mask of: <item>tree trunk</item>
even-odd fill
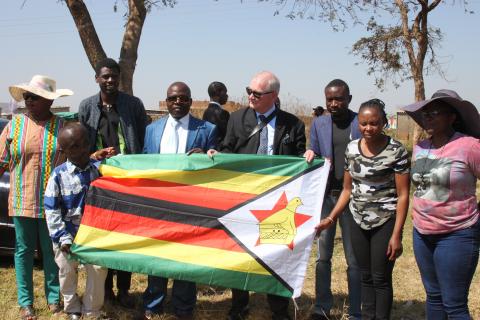
[[[95,69],[95,65],[102,59],[106,58],[106,54],[101,44],[97,34],[88,10],[85,4],[82,0],[65,0],[78,31],[81,40],[86,54],[93,69]]]
[[[135,69],[138,56],[138,50],[141,34],[147,11],[146,9],[144,0],[128,0],[129,10],[128,19],[126,24],[125,31],[120,52],[120,56],[119,63],[121,68],[120,83],[120,90],[129,94],[133,94],[133,76]]]
[[[420,101],[425,100],[425,91],[423,75],[423,71],[418,73],[413,75],[415,88],[415,101]],[[425,131],[416,123],[414,123],[413,137],[412,141],[413,145],[416,145],[419,141],[424,139],[426,136]],[[422,69],[423,70],[423,66]]]
[[[419,3],[420,7],[420,11],[417,15],[411,27],[409,25],[409,9],[404,0],[394,0],[400,14],[402,26],[403,42],[406,48],[411,72],[415,88],[415,101],[425,100],[425,93],[423,71],[424,65],[424,61],[428,46],[428,32],[427,27],[428,5],[424,3]],[[424,130],[414,122],[412,141],[413,145],[417,144],[424,136]],[[417,53],[414,52],[416,48]],[[416,41],[416,47],[414,44]]]

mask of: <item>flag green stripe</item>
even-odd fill
[[[294,176],[315,165],[316,166],[323,165],[324,159],[315,159],[312,164],[307,164],[304,158],[287,156],[252,155],[240,154],[217,154],[212,161],[206,154],[193,154],[189,156],[182,154],[143,154],[141,155],[122,155],[111,158],[104,161],[105,164],[127,170],[149,170],[154,169],[191,171],[209,169],[218,169],[242,172],[250,172],[258,174],[282,176]]]
[[[293,291],[287,288],[273,276],[254,274],[208,267],[148,256],[106,250],[73,244],[72,251],[77,259],[85,263],[104,266],[112,269],[153,275],[176,279],[185,280],[211,285],[216,285],[225,287],[273,294],[286,297],[292,297]],[[158,270],[163,270],[163,272],[158,272]]]

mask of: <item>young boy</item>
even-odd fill
[[[85,127],[75,122],[63,128],[59,133],[58,142],[68,161],[55,168],[49,179],[45,193],[44,203],[48,229],[54,245],[55,260],[59,268],[60,291],[64,298],[64,310],[70,319],[79,319],[82,315],[86,316],[99,317],[104,300],[104,284],[108,269],[98,266],[86,264],[87,281],[82,303],[76,293],[77,287],[77,269],[79,262],[68,258],[71,245],[79,227],[85,203],[86,196],[90,183],[99,176],[99,171],[94,164],[95,160],[90,160],[88,134]]]

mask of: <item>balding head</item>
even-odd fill
[[[262,114],[268,111],[274,104],[278,96],[280,88],[280,83],[277,77],[272,73],[268,71],[264,71],[255,75],[251,81],[249,86],[247,89],[248,98],[249,102],[249,106],[254,109],[258,112]]]
[[[168,87],[167,91],[167,95],[166,102],[168,111],[171,116],[176,119],[179,119],[183,117],[188,114],[192,103],[191,94],[190,88],[183,82],[174,82]]]

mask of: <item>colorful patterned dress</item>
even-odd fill
[[[49,177],[54,168],[65,161],[65,157],[60,153],[57,144],[58,131],[63,127],[63,120],[57,116],[53,116],[47,121],[36,122],[25,115],[16,115],[5,127],[0,137],[0,162],[1,170],[10,170],[9,215],[34,218],[44,218],[44,210],[43,201],[45,188]]]

